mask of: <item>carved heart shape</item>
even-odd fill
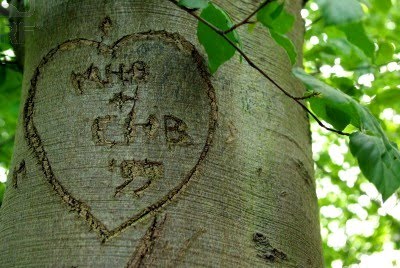
[[[124,230],[149,214],[164,207],[177,197],[196,174],[203,163],[211,145],[217,122],[217,109],[215,93],[200,55],[192,44],[179,35],[160,31],[139,33],[125,36],[109,46],[96,40],[78,39],[66,41],[47,53],[34,72],[24,109],[24,127],[26,140],[38,161],[45,178],[63,201],[95,230],[104,241],[116,236]]]

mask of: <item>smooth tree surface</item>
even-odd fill
[[[212,64],[196,36],[197,20],[170,1],[87,1],[35,1],[35,14],[25,21],[38,26],[32,34],[26,34],[21,106],[8,182],[0,215],[0,259],[5,267],[51,266],[62,267],[173,267],[177,266],[254,267],[321,267],[323,263],[308,119],[304,110],[237,56],[220,67]],[[245,28],[239,28],[244,49],[257,51],[252,60],[293,96],[303,96],[302,84],[291,75],[291,61],[285,52],[274,40],[289,40],[280,31],[270,38],[265,28],[256,28],[252,34]],[[303,41],[304,26],[300,16],[302,1],[293,0],[285,3],[285,9],[296,17],[291,32],[284,31],[300,52]],[[256,9],[259,4],[252,1],[222,1],[216,1],[234,20],[239,20]],[[209,19],[223,24],[211,13]],[[299,52],[297,62],[302,62]]]
[[[330,267],[364,267],[375,266],[394,267],[400,262],[397,233],[400,216],[397,194],[393,195],[398,187],[399,152],[395,144],[399,144],[398,126],[400,119],[398,107],[399,63],[398,44],[400,35],[396,26],[399,22],[399,2],[388,0],[307,1],[301,12],[306,28],[303,65],[306,72],[299,69],[297,55],[301,51],[294,45],[292,33],[296,13],[283,1],[261,1],[245,14],[230,14],[231,9],[225,8],[232,3],[220,5],[210,0],[167,0],[183,11],[198,20],[196,32],[200,45],[195,44],[205,59],[212,76],[218,76],[221,66],[240,55],[240,64],[248,64],[285,95],[307,112],[312,120],[313,148],[317,182],[317,193],[321,210],[322,237],[324,245],[325,266]],[[15,17],[15,8],[3,0],[1,14],[6,16],[11,11],[10,28],[6,17],[0,18],[1,48],[1,66],[0,131],[0,163],[8,169],[14,136],[18,108],[23,57],[21,57],[23,46],[14,46],[19,57],[14,57],[7,34],[11,30],[10,36],[13,43],[22,37],[15,31],[21,12]],[[294,74],[306,84],[308,92],[300,98],[292,93],[256,61],[258,51],[246,45],[246,29],[251,34],[270,36],[294,66]],[[133,170],[160,178],[157,172],[164,171],[164,164],[153,160],[146,163],[148,168],[140,171],[139,162],[125,162],[117,165],[126,179],[116,192],[121,193],[125,185],[135,185],[129,173]],[[26,176],[26,162],[21,160],[9,173],[10,185],[15,186],[19,179],[10,175]],[[153,114],[145,119],[145,133],[155,133],[160,119]],[[117,94],[110,99],[121,109],[127,109],[124,102],[132,102],[134,97],[124,94]],[[75,81],[83,82],[82,75],[96,74],[97,66],[92,69],[74,73]],[[112,117],[97,118],[94,130],[103,124],[112,124],[116,120]],[[103,33],[111,29],[112,19],[106,17],[102,22]],[[22,16],[31,16],[35,6],[27,5]],[[97,143],[101,137],[105,143],[114,141],[97,134]],[[168,123],[178,122],[176,117],[166,116]],[[144,181],[137,190],[147,189],[148,183]],[[6,185],[0,183],[0,201]],[[264,235],[252,237],[259,241],[264,241]],[[85,87],[75,83],[78,92]],[[170,135],[175,126],[170,125]],[[120,168],[130,163],[130,168]],[[115,166],[118,162],[111,162],[111,167]],[[386,202],[382,204],[380,193]],[[98,81],[108,81],[106,70],[106,78]],[[308,101],[309,107],[301,105]],[[0,174],[0,180],[4,180],[5,176]],[[118,132],[124,140],[125,134]],[[260,27],[268,30],[260,32]],[[142,65],[136,63],[136,69]],[[373,184],[367,182],[363,175]]]

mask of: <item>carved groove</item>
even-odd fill
[[[24,178],[26,175],[26,165],[24,160],[19,164],[18,168],[14,168],[13,174],[12,177],[12,187],[16,189],[18,188],[18,181],[20,177]]]
[[[151,224],[147,230],[145,234],[141,239],[140,242],[131,258],[127,263],[126,268],[136,268],[144,266],[144,261],[150,257],[154,249],[156,241],[159,237],[166,220],[166,215],[159,221],[156,215]]]
[[[275,263],[286,262],[289,260],[287,254],[280,250],[273,247],[265,235],[259,232],[257,232],[253,234],[253,241],[255,245],[257,252],[257,257],[258,257],[268,262]]]
[[[194,242],[198,240],[200,236],[204,234],[207,231],[203,229],[199,229],[201,230],[196,231],[191,237],[186,240],[185,241],[183,245],[179,251],[177,255],[177,258],[175,259],[170,267],[176,267],[179,263],[179,262],[183,261],[184,258],[187,253],[193,245]]]
[[[150,31],[125,36],[116,41],[113,45],[109,46],[97,41],[80,38],[66,41],[49,51],[36,68],[30,82],[30,86],[24,108],[23,120],[25,136],[29,147],[38,161],[43,174],[55,192],[71,210],[76,213],[89,224],[92,229],[96,231],[103,242],[104,242],[118,235],[128,227],[134,224],[148,215],[152,212],[159,210],[164,207],[180,193],[194,176],[199,172],[199,168],[203,162],[211,146],[217,123],[217,115],[218,111],[215,93],[214,89],[209,79],[209,74],[204,64],[201,56],[192,44],[176,33],[170,33],[163,31]],[[115,52],[125,41],[132,41],[145,40],[158,40],[173,46],[192,58],[201,76],[207,85],[207,95],[209,99],[210,108],[208,130],[207,138],[199,158],[196,164],[179,184],[168,192],[165,196],[136,214],[116,228],[112,230],[108,230],[104,224],[92,214],[90,207],[81,201],[72,196],[69,192],[60,182],[57,178],[52,168],[42,141],[34,122],[35,101],[38,81],[46,64],[55,59],[57,55],[63,51],[72,50],[81,46],[90,46],[96,49],[101,53],[108,54],[115,56]],[[90,79],[95,80],[100,79],[95,67],[92,66],[91,70],[85,73]],[[140,72],[138,79],[145,79],[145,72]],[[77,82],[76,86],[78,94],[81,88]],[[132,67],[141,70],[141,66]],[[129,138],[132,131],[128,131]]]

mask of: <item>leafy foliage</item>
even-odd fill
[[[307,88],[315,92],[319,93],[317,97],[310,99],[311,106],[318,116],[322,118],[331,124],[337,129],[342,130],[350,123],[361,131],[355,133],[350,136],[350,148],[353,155],[357,157],[360,167],[367,179],[374,183],[378,190],[382,193],[384,200],[388,198],[397,190],[400,185],[400,180],[398,177],[400,173],[400,153],[396,145],[390,142],[375,117],[365,108],[352,98],[339,90],[335,89],[315,78],[305,73],[303,70],[296,68],[293,73],[304,82]]]
[[[354,0],[337,0],[333,1],[327,0],[317,0],[316,2],[318,3],[321,9],[322,16],[325,26],[331,26],[336,27],[345,33],[348,41],[359,48],[364,52],[366,56],[373,58],[374,52],[375,47],[373,42],[369,38],[366,33],[363,25],[362,20],[364,13],[362,9],[361,5],[358,1]]]
[[[212,29],[208,26],[203,23],[199,22],[197,30],[197,34],[199,41],[204,47],[207,53],[208,57],[209,66],[211,73],[216,72],[219,67],[225,62],[232,58],[236,51],[227,41]],[[223,31],[227,30],[233,26],[233,24],[230,18],[226,12],[215,4],[209,4],[201,13],[201,17],[219,29]],[[234,30],[226,35],[234,44],[239,44],[239,38]]]
[[[271,2],[271,3],[262,8],[257,14],[257,20],[263,24],[267,28],[277,33],[284,34],[291,30],[294,23],[294,16],[285,11],[284,7],[284,3],[275,2]]]
[[[390,197],[400,185],[400,181],[398,177],[400,173],[400,153],[396,144],[390,142],[386,139],[360,132],[356,132],[350,136],[350,149],[352,154],[357,157],[361,169],[366,177],[373,183],[374,183],[383,196],[384,200]]]
[[[275,42],[283,48],[284,48],[293,66],[296,62],[297,54],[296,49],[294,45],[290,39],[286,36],[282,34],[275,32],[271,30],[270,32],[271,36],[275,41]]]
[[[360,3],[356,0],[337,0],[333,1],[329,0],[316,0],[321,9],[322,15],[324,18],[326,25],[338,25],[350,23],[357,22],[361,20],[363,16],[363,11]]]
[[[21,73],[11,69],[3,65],[0,65],[4,76],[3,82],[0,81],[0,93],[2,96],[0,99],[0,105],[1,109],[0,118],[0,163],[5,163],[5,166],[8,166],[10,158],[12,152],[15,129],[16,128],[19,109],[20,93],[21,83],[22,77]]]
[[[293,66],[296,61],[297,53],[293,43],[285,34],[290,31],[293,26],[295,20],[294,16],[287,12],[284,8],[284,3],[275,2],[271,2],[271,3],[262,8],[257,14],[257,20],[263,25],[269,29],[271,37],[274,39],[277,44],[284,48],[290,59]]]
[[[313,148],[316,165],[319,204],[321,208],[321,221],[325,263],[326,267],[331,267],[333,262],[340,262],[345,268],[366,261],[366,257],[376,255],[385,248],[392,248],[396,250],[400,249],[399,228],[399,216],[395,213],[398,209],[398,192],[382,204],[378,193],[361,174],[357,166],[367,166],[360,157],[367,156],[371,165],[381,165],[385,155],[391,155],[391,143],[387,143],[389,149],[383,149],[383,154],[376,157],[376,162],[369,154],[382,149],[383,140],[367,132],[355,133],[350,137],[350,143],[361,142],[356,137],[360,135],[366,135],[364,142],[377,142],[367,151],[362,152],[362,144],[357,144],[360,150],[358,154],[354,149],[347,149],[347,139],[339,138],[335,135],[327,133],[313,125]],[[322,14],[323,8],[314,1],[309,1],[306,6],[307,13],[304,17],[306,24],[304,59],[304,66],[308,73],[343,92],[370,110],[371,114],[378,120],[388,139],[400,144],[398,116],[400,112],[400,89],[400,75],[398,71],[400,35],[400,28],[394,26],[400,24],[400,1],[360,0],[365,16],[355,23],[362,23],[368,38],[375,44],[374,57],[368,56],[357,46],[350,41],[339,25],[326,25]],[[376,267],[397,267],[396,263],[390,264],[389,259],[387,264],[381,263]],[[329,207],[339,213],[333,216],[324,211]],[[335,159],[336,152],[340,148],[341,156]],[[397,182],[400,178],[397,171],[394,177]],[[363,226],[371,226],[367,233]],[[347,127],[346,130],[353,131],[354,127]],[[374,166],[373,170],[379,170],[379,167]],[[397,187],[392,185],[387,188]],[[314,99],[320,99],[319,95]],[[363,169],[363,173],[369,172]],[[351,153],[356,155],[355,159]]]
[[[9,39],[9,31],[10,33],[8,19],[4,17],[0,17],[0,97],[0,167],[9,168],[12,152],[19,109],[22,75],[20,71],[13,61],[14,59],[10,53],[12,48]],[[0,182],[0,206],[5,188],[5,184]]]
[[[374,56],[374,52],[375,48],[374,44],[369,38],[367,35],[361,22],[356,22],[358,23],[352,23],[343,25],[339,28],[345,33],[346,36],[348,41],[359,48],[364,52],[367,57],[373,58]]]

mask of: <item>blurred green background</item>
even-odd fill
[[[326,267],[400,267],[400,205],[398,195],[394,195],[382,205],[382,199],[375,187],[362,176],[356,162],[349,152],[347,139],[325,131],[312,121],[312,131],[317,187],[321,216],[321,229]],[[374,43],[375,52],[373,57],[365,55],[360,44],[355,45],[344,32],[323,23],[319,6],[315,1],[308,1],[301,14],[305,22],[306,28],[304,50],[304,68],[310,73],[350,95],[368,107],[381,122],[390,139],[400,144],[399,126],[400,118],[400,0],[360,0],[365,14],[362,23],[369,39]],[[9,170],[19,109],[22,72],[15,62],[15,57],[8,37],[10,29],[8,19],[1,16],[0,21],[0,194],[0,205],[4,193],[6,176]],[[3,1],[2,6],[7,8],[7,3]],[[354,37],[359,38],[355,32]]]

